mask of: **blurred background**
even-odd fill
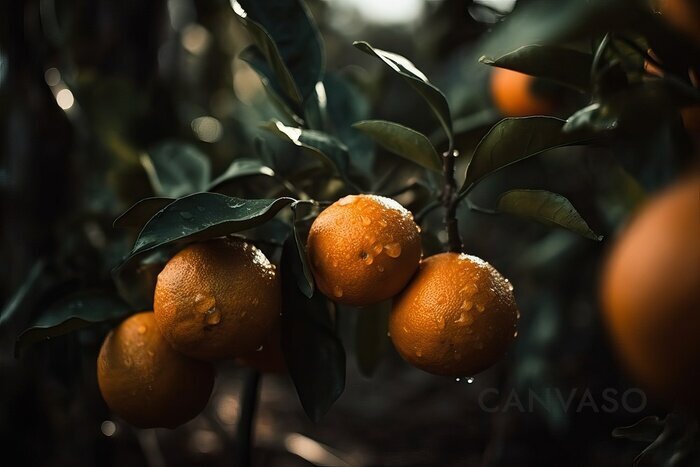
[[[244,369],[222,362],[212,400],[203,414],[176,430],[136,430],[111,415],[96,389],[95,358],[109,325],[102,325],[40,343],[15,357],[14,339],[34,314],[69,293],[110,283],[112,269],[130,249],[134,234],[112,228],[113,219],[139,199],[161,194],[148,163],[148,154],[189,151],[206,161],[206,176],[214,180],[235,160],[264,153],[277,173],[285,177],[297,170],[296,148],[265,135],[259,123],[281,117],[257,75],[237,54],[251,42],[227,0],[173,0],[135,1],[28,0],[4,2],[0,8],[0,253],[0,300],[5,306],[0,346],[0,425],[3,465],[10,466],[216,466],[231,465]],[[574,390],[574,408],[587,388],[599,406],[606,387],[621,393],[636,387],[619,368],[608,343],[598,307],[597,274],[608,244],[510,217],[488,215],[463,207],[458,216],[468,252],[487,259],[516,285],[516,297],[522,313],[519,336],[505,360],[469,382],[431,376],[405,364],[390,347],[370,379],[361,373],[355,355],[353,312],[338,311],[347,356],[346,391],[319,424],[308,421],[287,374],[264,374],[255,427],[254,466],[350,465],[355,466],[590,466],[630,465],[643,445],[610,437],[613,428],[666,412],[650,396],[639,410],[563,409],[555,403],[488,411],[482,406],[503,407],[514,392],[526,406],[530,392],[557,388],[566,399]],[[448,97],[458,135],[458,150],[467,156],[486,131],[505,114],[492,93],[494,69],[477,62],[481,55],[497,56],[513,45],[498,36],[499,22],[530,3],[516,0],[311,0],[307,2],[324,39],[327,74],[349,97],[336,105],[357,120],[370,118],[396,121],[440,139],[438,128],[420,98],[371,58],[351,47],[356,39],[410,58]],[[601,147],[557,149],[502,171],[472,193],[474,202],[490,206],[497,194],[514,186],[547,189],[567,195],[595,231],[609,238],[629,211],[637,189],[618,168],[621,158],[647,191],[658,189],[677,175],[688,140],[670,139],[677,127],[657,136],[657,144],[681,148],[661,161],[644,156],[655,151],[653,144],[627,145],[615,151]],[[427,192],[401,189],[409,184],[437,184],[420,169],[374,147],[361,136],[353,141],[365,156],[351,161],[366,189],[392,195],[415,212],[425,205]],[[546,81],[536,81],[530,90],[543,107],[531,111],[564,117],[586,104],[588,97]],[[426,255],[441,249],[440,210],[428,215],[423,223]],[[258,185],[241,182],[230,192],[256,198]],[[313,179],[300,186],[314,194]],[[462,177],[466,156],[457,171]]]

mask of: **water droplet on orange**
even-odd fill
[[[341,287],[337,285],[333,287],[333,293],[335,297],[339,298],[343,296],[343,291]]]
[[[419,349],[417,350],[416,351],[416,357],[422,357],[422,355],[423,355],[421,350]]]
[[[383,227],[386,227],[388,224],[386,220],[384,219],[379,219],[378,223]]]
[[[377,265],[377,270],[380,272],[384,272],[385,268],[381,265]]]
[[[441,317],[436,320],[438,329],[442,330],[443,329],[445,328],[445,319],[442,317]]]
[[[342,198],[338,201],[338,205],[341,206],[346,206],[355,202],[356,198],[354,195],[349,195]]]
[[[212,308],[206,312],[205,315],[205,322],[209,325],[216,325],[220,323],[221,321],[221,312],[215,308]]]
[[[374,243],[371,248],[371,250],[374,255],[378,255],[382,252],[383,248],[381,244],[379,243]]]
[[[463,312],[461,312],[457,320],[455,320],[455,323],[461,326],[465,326],[471,324],[473,321],[472,317],[467,313]]]
[[[401,254],[401,247],[399,243],[394,242],[386,245],[384,247],[385,250],[387,255],[393,258],[398,258]]]
[[[476,307],[479,312],[483,312],[485,309],[484,305],[482,304],[477,304]]]
[[[371,219],[368,217],[363,215],[362,217],[361,215],[361,220],[363,225],[367,226],[371,224]]]
[[[464,300],[460,308],[466,311],[472,309],[473,305],[473,303],[472,302],[468,300]]]

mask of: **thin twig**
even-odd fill
[[[451,150],[444,153],[442,158],[443,162],[443,173],[445,182],[443,192],[441,197],[445,210],[444,222],[448,237],[448,250],[451,252],[462,252],[463,246],[459,232],[458,223],[456,217],[456,212],[459,201],[456,194],[457,188],[454,175],[455,169],[455,163],[458,154],[457,151]]]
[[[253,424],[258,400],[258,396],[260,381],[260,372],[253,370],[248,370],[244,377],[242,390],[239,399],[241,411],[236,430],[237,442],[237,446],[234,465],[237,467],[251,467],[251,455],[253,444]]]

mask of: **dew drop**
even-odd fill
[[[205,312],[205,322],[209,325],[216,325],[220,323],[221,321],[221,312],[214,307],[210,309]]]
[[[337,285],[333,287],[333,293],[335,297],[339,298],[343,296],[343,291],[341,287]]]
[[[333,267],[338,267],[338,261],[335,259],[333,259],[332,264]]]
[[[146,326],[142,325],[137,329],[137,330],[139,334],[145,334],[146,330]]]
[[[437,328],[441,330],[445,328],[445,319],[442,317],[441,317],[437,319]]]
[[[363,225],[365,226],[369,226],[371,223],[371,219],[368,217],[363,215],[362,217],[361,215],[361,220]]]
[[[374,259],[375,258],[371,255],[367,255],[367,253],[364,259],[364,263],[367,265],[371,265],[373,263]]]
[[[382,252],[383,248],[381,244],[379,243],[374,243],[371,248],[371,250],[374,255],[378,255]]]
[[[201,294],[196,294],[194,301],[194,308],[196,312],[201,313],[208,313],[211,309],[215,308],[216,302],[215,297]]]
[[[518,331],[516,331],[513,333],[513,337],[516,338],[518,335]]]
[[[421,227],[417,225],[416,228],[417,228],[417,232],[419,233],[423,232],[422,231]]]
[[[473,320],[472,320],[470,315],[464,312],[461,312],[457,320],[455,320],[455,323],[460,326],[465,326],[470,324]]]
[[[513,285],[509,282],[507,282],[507,288],[509,292],[513,292],[514,290],[514,289]]]
[[[257,297],[253,298],[252,302],[253,306],[257,306],[259,303],[259,299],[260,298]]]
[[[263,344],[262,346],[261,344],[260,346],[256,348],[256,352],[261,352],[264,348]]]
[[[407,328],[405,326],[401,328],[403,329],[402,330],[406,333],[407,333],[409,332]]]
[[[189,220],[193,218],[193,216],[190,212],[186,211],[183,211],[179,213],[182,218],[186,220]]]
[[[467,379],[466,377],[466,381],[469,385],[470,384],[474,383],[475,379],[472,377],[468,377]]]
[[[401,247],[399,243],[396,242],[385,245],[384,248],[386,251],[387,255],[393,258],[398,258],[401,254]]]
[[[388,224],[386,220],[384,219],[379,219],[378,223],[383,227],[386,227]]]
[[[464,300],[461,306],[461,309],[465,311],[469,311],[473,306],[473,302],[472,302],[468,300]]]
[[[132,365],[132,361],[130,357],[126,356],[123,360],[123,363],[125,367],[130,368]]]
[[[338,205],[341,206],[346,206],[353,203],[356,199],[356,197],[352,195],[349,195],[342,198],[338,201]]]
[[[479,303],[479,304],[476,305],[476,309],[480,312],[483,312],[485,309],[484,305]]]
[[[478,292],[479,288],[478,287],[475,283],[471,282],[465,285],[461,290],[461,292],[465,292],[470,294],[474,294]]]
[[[458,377],[456,378],[455,379],[456,382],[460,382],[461,380],[462,379]]]
[[[417,352],[415,353],[416,357],[422,357],[423,354],[421,350],[419,349],[415,351]]]
[[[391,333],[389,332],[388,331],[386,335],[388,336],[386,337],[391,337]]]
[[[377,265],[377,270],[380,272],[384,272],[385,268],[381,265]]]

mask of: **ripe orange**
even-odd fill
[[[188,421],[201,412],[208,402],[213,387],[215,374],[211,365],[182,355],[173,350],[159,331],[152,312],[143,312],[131,316],[108,334],[101,348],[97,363],[98,384],[103,397],[110,409],[131,424],[143,428],[162,427],[173,428]]]
[[[438,375],[463,377],[475,374],[488,368],[501,358],[516,335],[516,328],[519,314],[510,283],[490,264],[476,257],[457,253],[441,253],[422,260],[418,273],[404,291],[395,300],[389,322],[391,340],[399,353],[406,361],[423,370]]]
[[[417,268],[421,255],[421,244],[419,230],[411,213],[394,200],[376,195],[351,195],[338,200],[319,215],[312,224],[307,243],[307,250],[316,284],[322,293],[340,303],[358,306],[368,305],[390,298],[402,290]]]
[[[205,359],[233,358],[251,353],[264,344],[268,334],[277,326],[281,308],[281,287],[276,269],[259,249],[251,244],[235,239],[218,239],[188,246],[170,260],[158,277],[154,299],[154,309],[156,320],[164,336],[176,350],[191,357]]]
[[[491,72],[490,87],[491,94],[494,104],[504,117],[515,117],[548,114],[552,112],[552,104],[545,99],[533,93],[533,84],[536,79],[532,76],[504,68],[493,68]]]
[[[663,18],[674,28],[700,44],[700,5],[694,0],[657,0],[657,7]]]
[[[700,407],[698,396],[700,390],[700,175],[696,175],[674,185],[648,203],[625,230],[615,244],[609,256],[602,275],[602,302],[611,335],[624,364],[640,382],[668,400]]]

